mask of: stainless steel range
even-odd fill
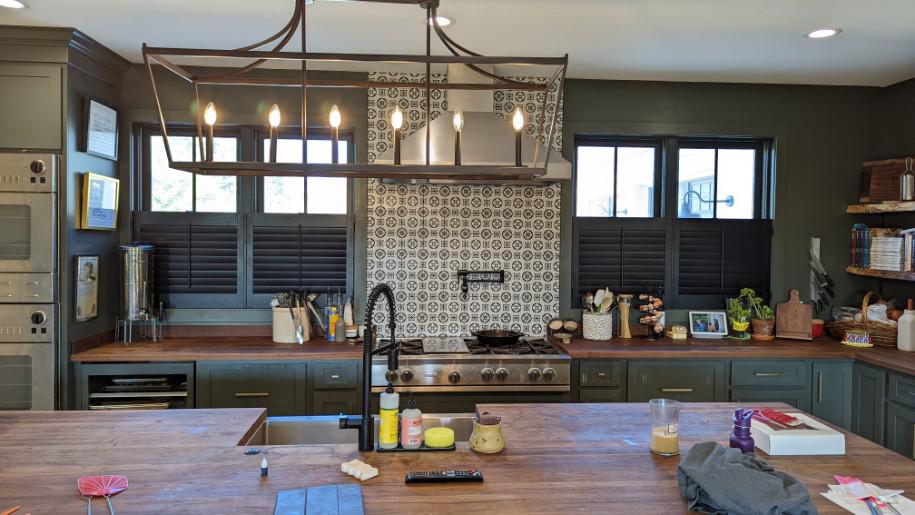
[[[544,394],[567,394],[570,390],[571,358],[544,339],[523,337],[516,343],[504,345],[484,344],[475,339],[449,338],[402,339],[397,374],[391,376],[391,382],[398,391],[416,394],[435,393],[457,393],[476,392],[492,394],[505,393],[535,393],[538,401],[544,400]],[[382,391],[388,382],[386,375],[388,363],[385,356],[373,358],[372,371],[372,385],[374,393]]]

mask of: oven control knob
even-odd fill
[[[388,383],[392,383],[396,381],[398,377],[398,375],[396,371],[388,370],[385,373],[385,378]]]
[[[540,378],[541,374],[540,370],[536,368],[530,368],[528,372],[528,376],[530,380],[534,381]]]
[[[448,375],[448,381],[453,384],[457,384],[461,379],[461,374],[457,371],[451,371]]]
[[[544,368],[542,371],[542,375],[544,379],[544,380],[549,381],[553,380],[556,374],[555,370],[551,368]]]
[[[32,173],[38,174],[42,173],[46,170],[46,166],[43,160],[35,160],[30,163],[30,169]]]
[[[405,369],[401,372],[400,377],[402,381],[406,382],[411,381],[414,376],[414,372],[410,369]]]
[[[31,314],[31,322],[35,325],[39,325],[44,324],[47,318],[45,313],[41,311],[36,311]]]
[[[490,381],[495,377],[495,373],[493,369],[488,367],[484,368],[481,372],[481,376],[484,381]]]
[[[508,379],[509,373],[507,369],[500,367],[495,372],[496,378],[501,381],[506,381],[504,380]]]

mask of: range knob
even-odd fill
[[[530,380],[534,381],[540,378],[541,374],[541,371],[537,368],[531,368],[528,372],[528,376]]]
[[[30,317],[31,321],[34,325],[40,325],[46,322],[47,317],[45,313],[41,311],[37,311],[32,313]]]
[[[398,377],[398,375],[396,371],[388,370],[385,373],[385,378],[388,383],[392,383],[396,381]]]
[[[453,384],[457,384],[461,379],[461,374],[457,371],[451,371],[448,375],[448,381]]]
[[[495,377],[495,373],[493,369],[488,367],[481,370],[481,376],[484,381],[490,381]]]
[[[30,163],[29,167],[32,173],[38,174],[42,173],[46,170],[46,166],[43,160],[35,160]]]
[[[401,372],[400,376],[401,380],[405,382],[409,382],[414,376],[414,372],[410,369],[405,369]]]
[[[495,371],[495,375],[497,379],[501,381],[506,381],[504,380],[508,379],[509,374],[508,370],[502,367],[500,367]]]
[[[554,378],[556,374],[555,370],[551,368],[544,368],[542,371],[542,375],[545,381],[552,381]]]

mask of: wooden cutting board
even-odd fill
[[[812,329],[813,309],[812,305],[801,303],[799,291],[793,288],[790,292],[788,301],[784,303],[780,303],[776,305],[776,337],[781,338],[808,340],[812,340]]]

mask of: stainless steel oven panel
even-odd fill
[[[465,357],[452,360],[443,359],[439,362],[411,357],[400,357],[398,375],[393,381],[394,386],[426,387],[437,386],[446,386],[450,388],[471,386],[498,389],[513,386],[567,386],[571,384],[571,360],[566,356],[532,356],[528,357],[514,356]],[[387,384],[387,359],[374,359],[372,369],[372,386],[383,386]],[[491,372],[504,368],[507,373],[507,378],[484,377],[482,373],[486,368]],[[545,378],[542,373],[544,369],[550,369],[554,372],[552,378]],[[536,369],[538,375],[533,378],[528,374],[532,369]],[[457,381],[453,382],[452,377],[457,372]],[[409,371],[409,375],[405,376],[404,371]]]
[[[9,343],[53,343],[55,339],[55,316],[53,304],[8,304],[0,306],[0,344]]]
[[[7,303],[52,303],[54,299],[54,274],[46,273],[0,273],[0,304]]]
[[[55,374],[54,343],[23,344],[19,343],[0,343],[0,410],[54,410],[55,387],[54,380]]]
[[[58,156],[52,154],[2,153],[0,157],[0,192],[53,193],[57,191],[57,178]]]
[[[0,194],[0,227],[4,227],[4,231],[0,235],[0,272],[51,273],[55,271],[54,264],[56,228],[55,210],[56,194],[36,193],[4,193]],[[28,224],[24,227],[13,227],[13,224]],[[28,237],[28,241],[23,243],[21,239]]]

